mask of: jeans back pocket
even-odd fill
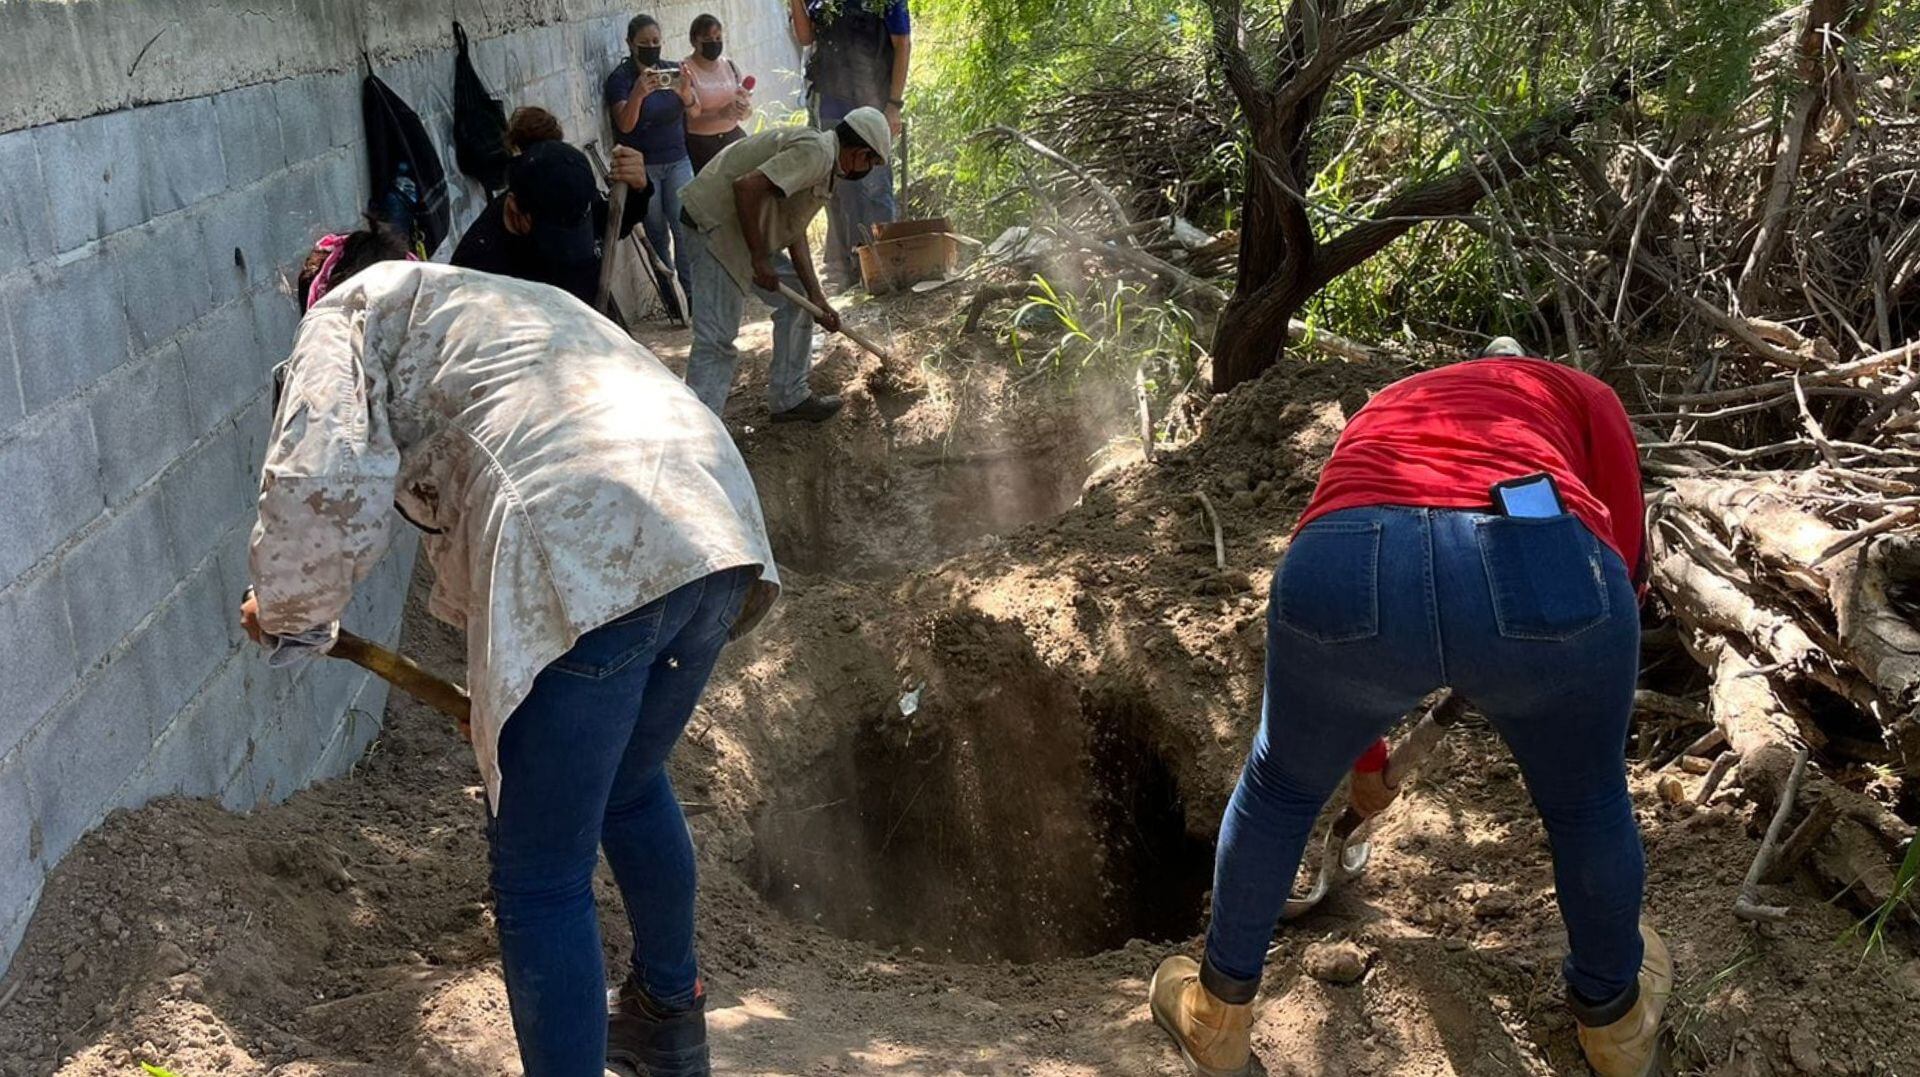
[[[1378,634],[1378,565],[1382,529],[1379,522],[1323,520],[1310,523],[1295,536],[1281,564],[1274,585],[1273,604],[1278,624],[1320,643],[1353,642],[1372,638]]]
[[[609,677],[624,669],[636,659],[656,646],[666,610],[666,602],[658,599],[582,635],[565,655],[551,663],[547,669],[593,680]]]
[[[1499,635],[1516,640],[1564,641],[1602,622],[1608,614],[1608,598],[1598,542],[1575,516],[1566,515],[1543,518],[1490,517],[1474,522]]]

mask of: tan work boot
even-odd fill
[[[1172,1036],[1192,1070],[1203,1077],[1240,1077],[1249,1071],[1252,1004],[1230,1004],[1215,997],[1200,981],[1200,965],[1188,956],[1172,956],[1161,963],[1150,984],[1150,1008],[1156,1024]]]
[[[1655,1072],[1658,1064],[1662,1015],[1672,990],[1673,972],[1671,957],[1663,942],[1650,926],[1642,922],[1640,929],[1644,947],[1644,956],[1638,979],[1639,995],[1633,1007],[1615,1022],[1599,1027],[1578,1026],[1578,1038],[1590,1066],[1601,1077],[1647,1077]]]

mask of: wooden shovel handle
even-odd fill
[[[471,700],[465,688],[432,674],[407,657],[341,628],[329,656],[352,662],[456,720],[464,738],[471,741]]]
[[[804,295],[783,282],[778,285],[778,293],[817,318],[824,317],[824,311]],[[890,353],[883,349],[843,321],[839,332],[848,337],[869,353],[884,360],[890,360]]]

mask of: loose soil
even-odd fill
[[[672,765],[681,798],[714,806],[691,821],[703,874],[699,924],[717,1072],[732,1074],[1177,1074],[1184,1071],[1144,1007],[1145,983],[1160,956],[1197,947],[1216,825],[1258,718],[1265,582],[1345,416],[1401,370],[1293,360],[1208,410],[1193,444],[1141,464],[1124,391],[1027,384],[989,342],[958,340],[956,300],[937,293],[869,305],[854,315],[922,364],[881,363],[828,343],[815,383],[845,388],[848,411],[823,428],[766,427],[757,360],[729,415],[756,474],[788,575],[788,593],[766,626],[730,650]],[[243,816],[182,799],[115,814],[58,867],[0,994],[0,1074],[120,1075],[151,1061],[182,1075],[517,1074],[485,880],[484,810],[469,751],[433,711],[396,696],[380,739],[349,774]],[[1556,969],[1564,948],[1545,841],[1515,767],[1492,734],[1472,724],[1449,739],[1380,826],[1371,870],[1279,938],[1255,1031],[1255,1050],[1274,1074],[1583,1074]],[[1920,1054],[1920,966],[1905,935],[1871,958],[1845,936],[1857,912],[1798,881],[1767,894],[1795,908],[1787,923],[1755,932],[1730,916],[1759,828],[1733,789],[1699,812],[1665,806],[1641,763],[1633,781],[1650,862],[1647,913],[1671,943],[1682,981],[1672,1014],[1680,1074],[1914,1074]],[[459,674],[461,641],[420,612],[418,582],[403,647],[433,669]],[[597,885],[613,968],[628,948],[615,890]],[[1229,566],[1220,570],[1196,490],[1218,505]],[[686,337],[660,330],[650,342],[677,363]],[[764,325],[742,340],[745,355],[764,356]]]

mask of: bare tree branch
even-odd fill
[[[1470,162],[1399,194],[1381,207],[1371,222],[1354,226],[1321,245],[1313,276],[1316,289],[1361,263],[1412,227],[1410,219],[1465,211],[1488,194],[1503,187],[1548,156],[1569,132],[1602,112],[1634,98],[1641,85],[1623,76],[1604,92],[1587,95],[1567,107],[1534,122],[1506,140],[1501,150],[1479,152]]]

